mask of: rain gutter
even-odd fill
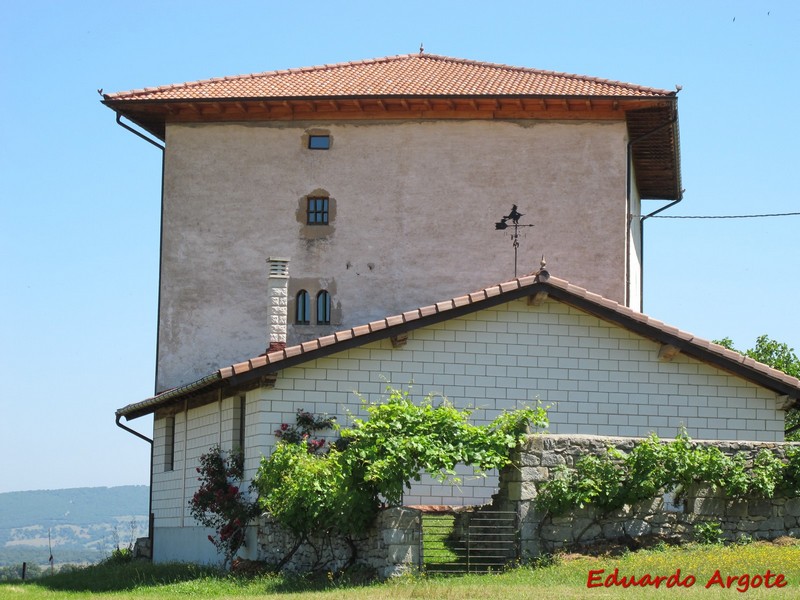
[[[671,120],[627,143],[627,172],[626,193],[628,205],[628,211],[630,215],[630,207],[632,188],[632,169],[633,145],[642,141],[662,130],[669,127],[674,127],[678,120],[677,111],[674,111]],[[656,215],[661,212],[666,210],[680,202],[683,198],[683,188],[678,193],[678,198],[666,205],[640,218],[640,297],[639,295],[640,302],[639,311],[643,312],[644,282],[644,221],[648,218]],[[630,251],[627,255],[628,266],[626,270],[628,274],[627,290],[628,298],[630,302]],[[630,230],[630,219],[629,221],[629,232]]]

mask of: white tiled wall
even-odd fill
[[[667,363],[658,359],[659,345],[552,300],[535,308],[521,300],[411,332],[406,346],[394,349],[387,339],[280,372],[274,389],[261,388],[247,393],[246,466],[249,476],[255,473],[261,454],[268,454],[275,442],[274,431],[283,423],[294,424],[297,408],[338,416],[339,423],[346,427],[349,414],[364,416],[357,393],[371,402],[384,398],[386,386],[405,387],[412,383],[412,396],[420,398],[429,393],[446,396],[455,406],[473,409],[474,422],[487,423],[503,409],[513,409],[538,399],[550,407],[551,432],[630,436],[646,436],[652,431],[663,437],[674,437],[682,425],[694,439],[731,439],[775,441],[783,440],[783,413],[775,408],[776,394],[680,354]],[[213,444],[231,439],[234,423],[232,398],[190,411],[185,488],[180,473],[183,460],[184,412],[176,415],[176,473],[165,473],[160,469],[159,428],[162,420],[156,420],[154,503],[158,524],[175,526],[182,515],[187,526],[191,521],[185,508],[196,487],[197,458]],[[489,499],[497,480],[466,478],[458,489],[427,481],[415,487],[405,498],[407,504],[471,504]]]
[[[153,506],[156,527],[180,527],[197,525],[189,513],[189,501],[199,486],[197,469],[200,464],[199,457],[216,444],[229,451],[234,445],[234,437],[238,431],[238,414],[234,411],[235,398],[226,398],[221,401],[175,413],[175,443],[174,470],[165,470],[164,458],[166,451],[164,444],[166,425],[166,418],[157,418],[154,422],[154,445]],[[187,430],[187,413],[189,426]]]

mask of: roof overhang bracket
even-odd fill
[[[235,386],[238,391],[248,391],[260,388],[267,388],[271,389],[275,387],[278,376],[277,372],[274,372],[247,380],[247,381]]]
[[[528,306],[541,306],[547,300],[549,295],[547,291],[540,291],[536,293],[528,296]]]
[[[776,397],[776,409],[786,411],[796,406],[798,399],[788,395],[780,395]]]
[[[659,350],[658,357],[660,361],[667,362],[671,361],[673,358],[681,352],[681,350],[675,346],[668,344],[662,344]]]
[[[403,333],[390,337],[393,348],[400,348],[406,346],[408,339],[408,333]]]

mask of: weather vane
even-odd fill
[[[514,277],[517,278],[517,258],[519,243],[519,233],[518,231],[519,227],[532,227],[535,225],[529,224],[520,224],[519,219],[525,215],[520,213],[519,212],[515,203],[507,216],[502,217],[500,221],[495,223],[495,230],[504,230],[508,228],[508,221],[510,220],[514,228],[514,231],[511,237],[513,241],[514,253]]]

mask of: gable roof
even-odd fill
[[[547,271],[541,270],[536,273],[482,289],[476,292],[386,318],[259,356],[218,370],[195,382],[163,392],[144,401],[126,406],[116,411],[117,419],[123,416],[128,420],[151,413],[160,408],[197,395],[217,390],[230,391],[256,387],[281,370],[355,347],[404,334],[417,329],[521,298],[549,297],[659,343],[670,352],[680,352],[790,398],[797,405],[800,398],[800,380],[740,354],[671,326],[558,278],[551,277]]]
[[[638,189],[642,197],[673,200],[681,198],[680,165],[676,92],[591,77],[420,53],[302,68],[227,77],[113,93],[103,94],[104,105],[164,141],[167,123],[294,120],[455,119],[617,120],[627,122]]]

